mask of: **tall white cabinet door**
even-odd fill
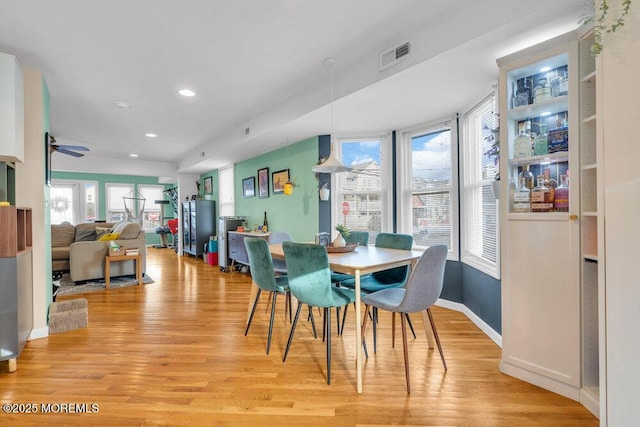
[[[580,306],[579,267],[578,220],[569,220],[568,215],[564,218],[545,218],[541,220],[526,218],[509,219],[507,226],[507,251],[502,281],[507,283],[503,290],[502,302],[504,319],[508,319],[503,325],[503,355],[501,369],[506,373],[528,380],[533,383],[576,398],[574,389],[563,385],[578,387],[580,383]]]
[[[579,94],[577,33],[571,32],[500,59],[500,175],[503,182],[500,202],[502,263],[502,350],[501,371],[526,381],[576,400],[580,398],[581,368],[580,207],[579,131],[578,106]]]

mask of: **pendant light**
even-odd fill
[[[334,173],[347,172],[353,169],[342,164],[334,155],[333,146],[334,148],[333,140],[334,136],[333,135],[333,71],[331,71],[330,85],[331,99],[330,107],[331,121],[331,149],[329,157],[321,164],[313,166],[312,170],[317,173]],[[324,66],[327,68],[332,68],[337,61],[335,58],[327,58],[324,62]]]

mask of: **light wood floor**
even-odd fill
[[[244,334],[250,280],[247,274],[226,274],[192,257],[178,257],[171,249],[149,249],[147,272],[156,283],[81,295],[89,301],[89,327],[28,342],[19,360],[17,372],[8,373],[7,362],[0,363],[0,395],[3,403],[50,403],[97,404],[100,412],[88,414],[33,414],[11,415],[0,413],[0,425],[180,425],[323,426],[420,425],[459,426],[597,426],[599,421],[578,403],[498,372],[500,349],[460,313],[437,307],[433,311],[449,368],[445,374],[437,350],[428,350],[420,316],[412,317],[419,339],[409,342],[413,393],[406,395],[401,344],[391,349],[390,317],[381,314],[377,354],[364,363],[364,394],[358,395],[355,389],[354,321],[348,318],[343,338],[333,337],[332,385],[326,385],[325,348],[321,339],[313,340],[308,322],[301,320],[286,363],[281,363],[289,325],[284,323],[283,310],[279,309],[270,356],[265,354],[268,319],[265,297],[247,338]]]

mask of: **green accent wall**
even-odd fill
[[[296,241],[313,241],[318,230],[319,214],[319,201],[317,185],[317,181],[311,167],[318,162],[318,137],[313,137],[270,152],[236,164],[234,169],[235,191],[235,214],[247,217],[249,226],[262,225],[265,211],[268,219],[269,230],[279,230],[289,232]],[[291,197],[282,193],[273,194],[272,190],[271,173],[285,169],[289,169],[291,179],[295,181],[297,185]],[[269,197],[260,199],[257,195],[257,171],[265,167],[269,168]],[[242,180],[249,177],[254,177],[256,181],[256,196],[243,198],[242,187]]]
[[[52,179],[61,179],[83,181],[93,181],[98,182],[98,212],[97,219],[102,220],[106,220],[106,183],[117,183],[134,184],[137,191],[137,185],[160,185],[157,177],[127,175],[105,174],[99,174],[72,172],[52,171]],[[160,236],[153,232],[146,232],[146,244],[160,244]],[[174,216],[173,207],[169,204],[165,205],[164,216]],[[171,184],[168,185],[164,184],[165,189],[175,187]]]
[[[205,178],[212,177],[211,200],[219,201],[218,180],[218,170],[214,170],[200,175],[200,191],[203,197],[207,195],[206,190],[204,185],[205,181]]]

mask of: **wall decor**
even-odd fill
[[[269,168],[263,168],[258,170],[258,198],[269,198]]]
[[[272,173],[272,194],[280,194],[284,193],[284,188],[285,184],[289,181],[290,177],[289,176],[289,169],[286,169],[278,171]]]
[[[213,193],[213,192],[212,185],[213,187],[212,181],[212,177],[210,176],[204,178],[204,193],[208,195],[214,194]]]
[[[255,177],[251,176],[253,177],[249,177],[242,180],[243,196],[244,197],[254,197],[255,195]]]

